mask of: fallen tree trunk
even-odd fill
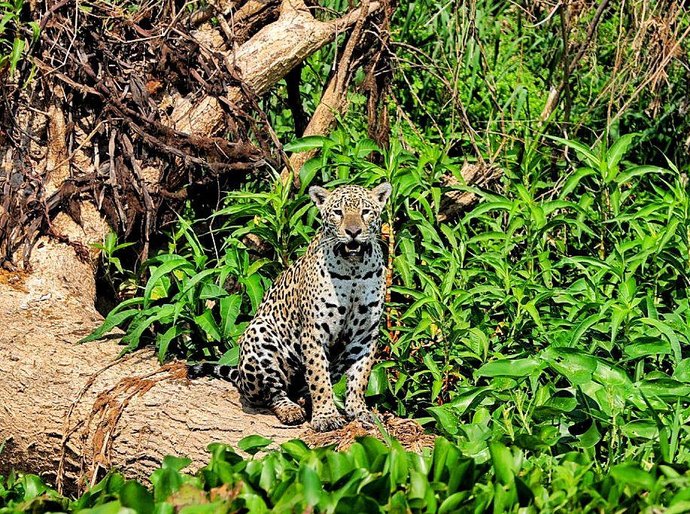
[[[5,322],[0,337],[0,394],[4,401],[0,412],[0,442],[6,441],[0,464],[0,474],[7,474],[12,468],[37,473],[66,492],[73,492],[91,485],[113,467],[131,478],[146,479],[166,455],[183,455],[192,458],[191,471],[208,462],[207,447],[211,442],[222,442],[235,446],[245,435],[260,434],[278,443],[299,437],[313,444],[349,443],[357,435],[365,433],[356,423],[332,433],[316,434],[306,425],[299,427],[284,427],[271,413],[244,406],[232,384],[217,380],[187,380],[184,363],[159,365],[152,351],[142,351],[117,359],[121,348],[116,339],[82,345],[75,343],[103,321],[91,305],[83,302],[89,295],[90,268],[88,264],[64,269],[72,249],[63,245],[36,249],[37,269],[62,276],[62,288],[46,288],[47,283],[35,275],[0,270],[0,318]],[[412,421],[389,418],[386,423],[392,433],[414,450],[430,445],[433,438],[423,435],[421,428]],[[85,290],[74,289],[80,276]]]
[[[234,52],[228,52],[224,58],[228,70],[238,70],[242,82],[253,94],[262,95],[273,85],[283,78],[310,55],[331,41],[338,35],[380,8],[380,4],[376,2],[368,3],[335,20],[324,22],[315,19],[302,0],[284,0],[281,6],[280,16],[277,21],[265,27]],[[176,129],[185,133],[214,134],[222,126],[223,111],[219,101],[212,97],[196,98],[179,98],[170,117]],[[243,93],[240,88],[235,87],[228,90],[227,99],[230,103],[242,102]]]

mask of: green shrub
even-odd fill
[[[177,512],[184,514],[229,512],[265,513],[302,512],[336,513],[343,512],[401,512],[430,513],[473,512],[611,512],[623,509],[631,513],[668,506],[668,512],[681,512],[689,506],[690,476],[667,465],[621,464],[604,473],[584,454],[570,453],[557,458],[545,455],[529,460],[525,451],[496,442],[489,446],[490,459],[483,464],[466,457],[458,447],[442,438],[437,438],[434,447],[419,454],[406,451],[395,440],[385,444],[371,437],[361,438],[347,450],[339,452],[329,448],[310,449],[300,440],[292,440],[275,447],[271,441],[258,436],[251,436],[238,442],[239,449],[253,456],[244,459],[228,446],[215,443],[209,446],[210,462],[193,476],[180,471],[190,463],[189,459],[169,457],[150,475],[151,489],[113,472],[75,501],[62,498],[34,475],[11,476],[0,480],[0,513],[60,511],[73,513],[106,514],[130,509],[135,512],[159,514]]]

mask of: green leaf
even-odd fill
[[[370,375],[366,395],[368,397],[384,394],[388,390],[389,384],[386,372],[386,363],[379,363],[374,366]]]
[[[300,184],[300,194],[303,194],[306,189],[312,182],[316,174],[322,167],[322,159],[319,157],[314,157],[306,161],[299,172]]]
[[[156,345],[158,349],[158,359],[160,363],[164,362],[170,343],[186,331],[182,326],[174,325],[167,329],[163,334],[158,334],[156,338]]]
[[[28,23],[28,24],[32,31],[32,41],[35,42],[39,39],[40,33],[40,27],[39,23],[35,21],[32,21]]]
[[[596,422],[592,422],[588,429],[583,433],[578,436],[579,441],[582,448],[592,448],[601,441],[601,436]]]
[[[21,58],[25,45],[25,41],[19,37],[15,38],[12,46],[12,50],[9,58],[10,68],[10,72],[13,74]]]
[[[647,379],[640,381],[638,385],[641,392],[647,397],[657,397],[661,399],[673,401],[679,399],[686,400],[690,395],[690,385],[671,379],[662,379]]]
[[[466,501],[468,497],[468,493],[463,491],[452,494],[446,498],[441,504],[439,508],[438,514],[452,514],[461,511],[460,506]]]
[[[617,184],[625,184],[630,182],[633,178],[650,174],[661,174],[668,173],[668,170],[657,166],[647,165],[640,166],[635,166],[627,169],[623,172],[618,175],[615,180]]]
[[[489,444],[489,450],[493,467],[496,477],[502,485],[508,485],[512,483],[514,479],[513,460],[513,455],[507,447],[498,441],[496,441]]]
[[[119,495],[121,504],[125,507],[134,509],[137,513],[144,514],[152,514],[154,509],[154,502],[153,495],[142,485],[135,481],[127,481],[122,488]]]
[[[551,347],[541,353],[541,357],[557,372],[569,380],[574,385],[579,385],[592,380],[592,375],[597,369],[597,359],[576,349]]]
[[[659,338],[644,337],[634,340],[632,343],[625,346],[624,351],[626,355],[632,358],[637,358],[654,355],[666,355],[671,353],[670,343]]]
[[[567,197],[580,183],[584,178],[596,174],[597,172],[596,170],[590,167],[581,167],[569,176],[560,192],[559,198],[563,199]]]
[[[316,136],[308,136],[296,139],[289,143],[283,146],[284,152],[302,152],[322,148],[326,143],[333,142],[330,138],[314,135]]]
[[[634,139],[640,135],[636,133],[629,133],[618,138],[610,148],[607,153],[607,165],[610,173],[619,163],[622,158],[627,152]],[[610,175],[610,180],[616,177]]]
[[[163,465],[151,474],[151,482],[153,485],[153,493],[154,501],[159,502],[166,500],[169,496],[180,488],[185,481],[179,471],[191,464],[191,459],[176,457],[167,454],[163,461]]]
[[[199,298],[202,299],[217,299],[227,297],[229,293],[223,288],[211,282],[204,284],[200,293]]]
[[[43,482],[39,476],[31,474],[27,474],[22,477],[21,481],[23,488],[24,492],[23,496],[23,500],[30,500],[35,498],[42,494],[47,490],[47,486]]]
[[[155,285],[165,276],[180,268],[190,272],[193,271],[193,267],[191,263],[182,257],[175,257],[160,265],[152,274],[146,285],[144,293],[144,307],[148,307],[151,299],[151,294]]]
[[[458,433],[460,421],[457,415],[451,407],[446,405],[435,407],[426,408],[429,412],[436,420],[446,433],[450,435],[454,435]]]
[[[659,435],[659,431],[656,423],[650,420],[635,420],[627,423],[621,426],[621,432],[626,436],[630,438],[653,440],[657,439]]]
[[[227,341],[230,337],[235,327],[236,321],[240,311],[242,299],[240,295],[235,294],[222,298],[221,298],[219,303],[220,309],[222,339]]]
[[[294,439],[283,443],[280,445],[284,452],[285,452],[296,460],[299,461],[306,457],[311,451],[307,445],[303,442],[297,439]]]
[[[261,302],[264,292],[263,288],[261,284],[261,280],[260,276],[255,274],[247,277],[242,278],[240,281],[245,287],[246,292],[249,297],[252,306],[252,310],[255,312]]]
[[[239,360],[240,346],[234,346],[224,353],[218,361],[218,364],[225,365],[229,365],[233,367],[237,367]]]
[[[121,326],[124,322],[133,317],[141,312],[139,309],[130,309],[119,312],[113,310],[105,319],[101,325],[92,333],[78,341],[79,344],[98,340],[115,328]]]
[[[676,366],[673,373],[673,378],[681,382],[690,383],[690,358],[687,358],[680,361]]]
[[[590,148],[579,142],[554,136],[546,135],[545,137],[556,141],[576,151],[579,159],[585,161],[590,166],[597,169],[600,169],[600,159],[594,154]]]
[[[656,483],[656,479],[649,473],[640,469],[637,464],[629,463],[625,463],[614,466],[611,470],[611,475],[618,481],[637,488],[648,490],[652,490]]]
[[[257,452],[270,445],[273,441],[259,435],[250,435],[242,439],[237,443],[237,447],[241,450],[251,455],[255,455]]]
[[[202,314],[195,317],[194,320],[199,327],[206,333],[210,340],[217,342],[221,342],[221,335],[220,330],[214,318],[211,310],[205,310]]]
[[[304,487],[304,495],[308,505],[313,506],[319,503],[323,491],[321,482],[318,475],[315,471],[305,464],[301,464],[299,472],[299,479]]]
[[[532,357],[520,359],[505,359],[493,361],[487,363],[474,372],[476,376],[483,377],[496,377],[500,376],[517,377],[524,377],[529,376],[538,371],[543,367],[543,363],[538,359]]]

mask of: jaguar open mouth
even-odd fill
[[[341,254],[345,257],[357,257],[362,256],[365,250],[365,245],[356,240],[352,240],[345,243],[340,243],[340,248]]]

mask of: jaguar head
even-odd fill
[[[374,243],[380,234],[381,226],[381,213],[391,193],[391,186],[387,181],[370,190],[356,185],[342,186],[330,191],[321,187],[313,186],[309,189],[310,196],[320,211],[323,224],[323,230],[326,235],[332,238],[338,250],[348,257],[361,256],[365,249]]]

